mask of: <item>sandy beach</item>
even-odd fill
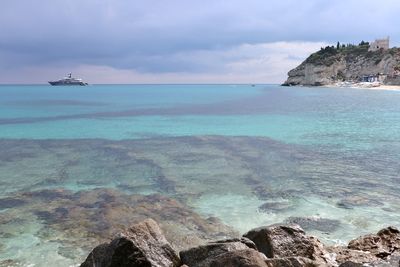
[[[382,85],[376,88],[369,88],[367,89],[372,89],[387,90],[393,90],[397,91],[400,90],[400,86],[390,85]]]
[[[396,85],[382,85],[374,86],[368,85],[361,83],[357,83],[355,84],[346,85],[338,84],[332,84],[323,86],[323,87],[334,88],[347,88],[358,89],[377,90],[385,90],[396,91],[400,91],[400,86]]]

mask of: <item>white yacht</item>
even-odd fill
[[[69,73],[68,76],[63,78],[63,79],[56,81],[49,81],[49,83],[53,86],[77,86],[75,85],[84,86],[89,84],[87,83],[82,81],[82,79],[72,77],[72,73]]]

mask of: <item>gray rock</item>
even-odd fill
[[[382,267],[399,266],[400,256],[399,246],[400,242],[400,234],[399,230],[393,227],[389,227],[379,231],[377,234],[372,234],[360,237],[354,240],[350,241],[347,248],[341,247],[331,247],[327,249],[330,253],[334,254],[338,263],[343,267],[361,266]]]
[[[349,248],[337,246],[339,247],[328,247],[327,250],[329,252],[334,256],[338,264],[343,264],[347,262],[350,262],[356,264],[362,264],[366,263],[375,262],[379,260],[376,256],[368,252],[364,251],[348,249]]]
[[[396,265],[400,266],[400,254],[399,252],[395,252],[397,253],[394,253],[390,256],[389,256],[387,260],[391,263],[392,263],[394,267]]]
[[[367,251],[380,258],[384,259],[393,253],[400,251],[400,232],[397,228],[393,227],[388,227],[381,230],[376,234],[372,234],[360,237],[349,242],[348,247],[350,249],[356,250]]]
[[[250,240],[246,238],[239,239],[235,239],[225,240],[215,242],[211,242],[205,245],[196,247],[186,250],[180,252],[180,256],[182,263],[187,265],[191,267],[196,267],[211,266],[211,263],[220,262],[224,262],[227,260],[222,255],[228,252],[235,252],[243,250],[247,250],[251,249],[255,251],[256,247],[254,243]],[[214,265],[217,266],[223,266],[221,265]]]
[[[116,257],[122,257],[119,255],[121,251],[118,251],[118,247],[116,247],[116,242],[109,243],[111,244],[106,243],[99,245],[93,249],[86,259],[80,266],[81,267],[93,267],[97,266],[101,267],[112,266],[111,264],[114,253],[118,256]]]
[[[363,267],[363,264],[350,261],[347,261],[339,265],[339,267]]]
[[[163,235],[161,230],[155,221],[151,219],[149,219],[132,226],[125,232],[121,234],[108,244],[103,244],[96,247],[89,255],[81,267],[130,267],[134,266],[141,267],[174,267],[180,266],[180,259]]]
[[[324,248],[321,242],[317,238],[306,236],[305,233],[301,227],[297,225],[271,225],[273,226],[262,227],[254,229],[245,234],[244,236],[252,240],[256,245],[259,251],[263,253],[270,258],[279,258],[302,257],[310,259],[316,262],[316,264],[321,264],[328,267],[331,264],[329,254]]]
[[[287,258],[281,258],[267,259],[266,262],[268,267],[315,267],[320,266],[319,264],[307,258],[301,257],[291,257]]]
[[[267,267],[269,266],[266,262],[267,259],[265,255],[253,249],[243,249],[245,250],[230,251],[219,255],[210,259],[210,261],[204,265],[197,265],[195,266],[210,267],[228,267],[226,266],[233,267]]]

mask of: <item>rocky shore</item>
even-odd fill
[[[133,225],[123,232],[119,234],[110,242],[101,244],[94,249],[80,266],[85,267],[205,267],[258,267],[302,267],[323,266],[332,267],[336,266],[343,267],[372,266],[376,267],[399,266],[400,254],[400,231],[393,227],[388,227],[374,234],[359,237],[349,242],[348,246],[326,246],[313,236],[308,236],[300,226],[295,224],[280,224],[262,227],[251,230],[239,238],[228,239],[211,242],[177,252],[167,240],[157,223],[151,219],[147,219],[139,223]]]

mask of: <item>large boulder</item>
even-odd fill
[[[96,247],[89,255],[81,267],[161,267],[175,267],[180,266],[180,260],[177,254],[170,245],[164,236],[161,230],[155,221],[151,219],[148,219],[132,226],[126,231],[118,236],[108,244],[103,244]]]
[[[248,266],[266,266],[265,264],[266,256],[258,252],[254,243],[245,237],[240,239],[233,239],[211,242],[205,245],[196,247],[180,252],[181,262],[191,267],[206,267],[211,266],[216,267],[221,266],[239,266],[243,267]]]
[[[395,252],[400,251],[400,232],[397,228],[393,227],[388,227],[381,230],[376,234],[372,234],[360,237],[349,242],[348,247],[350,249],[356,250],[367,251],[380,258],[385,258]]]
[[[243,235],[255,243],[259,251],[263,253],[270,258],[280,258],[303,257],[313,260],[317,264],[325,266],[331,266],[331,262],[329,253],[324,248],[321,242],[317,239],[313,237],[304,235],[306,234],[301,227],[297,225],[284,225],[278,224],[265,227],[256,228]],[[297,265],[300,266],[308,266],[306,265]]]

